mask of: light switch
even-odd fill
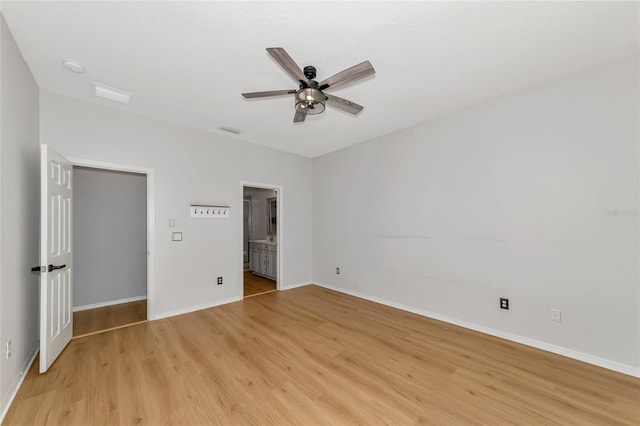
[[[169,219],[169,227],[175,227],[175,219]]]
[[[182,232],[173,232],[172,235],[172,241],[182,241]]]

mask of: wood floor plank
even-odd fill
[[[525,424],[530,425],[563,424],[640,424],[640,380],[543,351],[314,286],[307,286],[287,291],[264,294],[235,303],[85,337],[74,339],[47,373],[39,376],[35,362],[4,420],[5,425],[99,425],[128,424],[155,425],[215,424],[236,425],[448,424]]]
[[[147,299],[144,300],[117,304],[109,306],[79,311],[73,313],[73,336],[77,337],[117,328],[147,320]]]
[[[276,281],[265,278],[254,274],[250,271],[244,271],[244,297],[249,297],[260,294],[276,290]]]

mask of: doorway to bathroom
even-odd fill
[[[274,188],[243,186],[243,294],[245,298],[276,291],[279,273],[278,261],[279,243],[279,234],[278,211],[279,197],[278,190]]]

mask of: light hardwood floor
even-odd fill
[[[141,300],[132,302],[124,303],[98,308],[81,311],[73,313],[73,336],[76,337],[121,327],[147,320],[147,300]]]
[[[4,425],[83,425],[178,424],[263,425],[426,424],[451,425],[482,424],[492,425],[513,424],[539,425],[554,424],[599,425],[640,423],[640,380],[566,358],[314,286],[307,286],[283,292],[272,292],[235,303],[73,340],[47,374],[38,376],[35,362],[5,419]]]
[[[248,297],[267,292],[276,290],[276,282],[272,280],[258,276],[254,274],[250,271],[244,271],[244,297]]]

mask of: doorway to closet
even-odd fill
[[[78,166],[73,166],[73,258],[74,270],[73,303],[73,338],[147,321],[147,174]]]
[[[244,262],[243,277],[243,294],[245,298],[272,292],[277,290],[279,241],[278,236],[278,189],[247,186],[243,186],[243,258]]]

